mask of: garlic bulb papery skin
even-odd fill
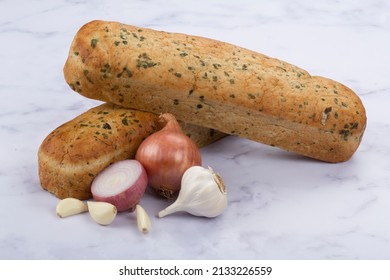
[[[206,168],[199,166],[193,166],[186,170],[181,181],[181,188],[176,201],[165,209],[159,212],[158,215],[160,218],[178,211],[184,211],[196,216],[201,216],[211,218],[218,216],[227,208],[227,193],[226,188],[220,176],[210,168]]]

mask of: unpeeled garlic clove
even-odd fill
[[[147,213],[144,209],[144,208],[137,204],[136,207],[137,225],[140,232],[144,233],[148,233],[151,227],[151,222],[149,217]]]
[[[109,203],[105,202],[98,202],[88,201],[87,204],[90,215],[94,221],[101,225],[108,225],[112,223],[115,218],[117,214],[117,208],[113,205]]]
[[[81,213],[88,211],[88,208],[86,204],[82,201],[78,199],[74,198],[66,198],[61,200],[60,201],[56,207],[56,214],[61,218],[63,218]]]
[[[200,166],[193,166],[186,170],[182,178],[180,191],[176,201],[165,209],[159,212],[158,215],[160,218],[178,211],[184,211],[196,216],[202,216],[210,218],[220,215],[227,208],[227,192],[222,178],[209,167],[208,169]]]

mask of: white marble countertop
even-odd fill
[[[0,169],[0,259],[390,259],[390,118],[388,113],[390,102],[390,2],[385,0],[357,1],[320,0],[316,1],[271,1],[261,0],[239,1],[214,0],[202,1],[146,1],[72,0],[52,1],[2,0],[0,4],[0,132],[1,146]],[[211,165],[222,175],[229,190],[229,206],[222,216],[215,219],[200,218],[182,214],[159,219],[154,215],[168,204],[147,192],[141,202],[151,216],[153,228],[149,234],[143,235],[137,231],[134,214],[120,214],[111,226],[98,226],[86,214],[60,220],[54,213],[58,199],[41,189],[37,172],[37,150],[44,137],[58,126],[99,103],[80,96],[70,90],[63,77],[62,69],[74,34],[85,23],[94,19],[114,20],[138,26],[210,37],[251,49],[289,62],[307,70],[312,74],[329,77],[351,87],[361,98],[367,110],[368,124],[361,146],[350,161],[338,164],[329,164],[306,159],[287,152],[243,139],[229,137],[202,150],[204,166]]]

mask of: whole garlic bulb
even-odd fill
[[[227,192],[221,177],[217,174],[209,167],[208,169],[200,166],[193,166],[188,168],[183,175],[181,182],[181,187],[176,201],[165,209],[158,213],[158,217],[163,217],[172,213],[180,211],[184,211],[196,216],[202,216],[211,218],[220,215],[224,211],[227,206]]]

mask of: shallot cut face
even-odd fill
[[[92,183],[91,190],[93,197],[96,201],[101,201],[110,203],[116,206],[118,211],[124,211],[128,210],[133,211],[144,193],[147,185],[147,175],[145,170],[141,163],[136,160],[122,160],[109,166],[96,176]]]

